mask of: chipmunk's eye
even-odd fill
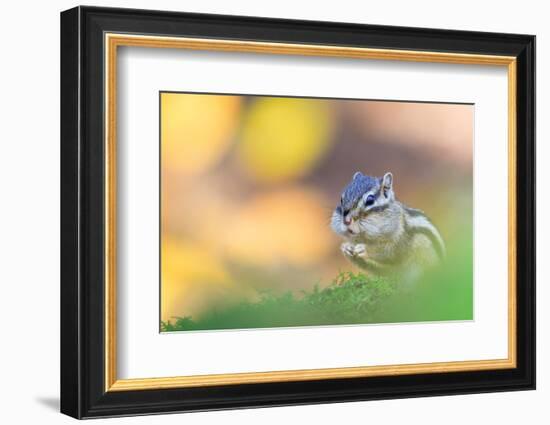
[[[370,194],[367,198],[364,205],[369,206],[373,205],[375,200],[374,195]]]

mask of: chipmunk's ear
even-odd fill
[[[386,172],[388,173],[385,173],[382,179],[382,187],[384,191],[385,195],[388,191],[392,190],[393,182],[393,176],[391,172]]]
[[[354,180],[358,178],[363,176],[364,175],[360,172],[356,172],[353,176],[353,180]]]

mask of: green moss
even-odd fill
[[[473,256],[471,238],[471,232],[464,232],[462,238],[454,238],[458,242],[449,247],[446,261],[438,268],[423,276],[421,280],[415,283],[406,283],[396,278],[371,277],[363,273],[342,272],[325,288],[314,287],[310,290],[298,294],[287,292],[280,294],[264,292],[256,302],[248,301],[223,307],[213,308],[196,317],[178,317],[166,322],[161,322],[161,332],[180,331],[263,328],[280,327],[382,323],[473,320]]]
[[[385,279],[369,277],[362,273],[345,272],[338,275],[331,285],[323,289],[316,286],[309,292],[303,292],[299,297],[290,292],[279,295],[268,293],[262,294],[260,300],[256,302],[245,302],[220,310],[211,311],[197,319],[190,317],[178,317],[173,321],[161,322],[161,331],[166,332],[173,331],[194,330],[231,329],[302,326],[370,323],[374,319],[378,306],[383,299],[388,297],[395,292],[395,283]]]

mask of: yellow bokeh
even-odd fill
[[[163,320],[168,320],[174,316],[196,313],[205,307],[205,303],[211,303],[216,292],[221,298],[227,293],[234,292],[230,277],[219,257],[211,253],[208,249],[192,243],[184,242],[164,236],[162,242],[161,272],[162,276],[162,300],[161,298]]]
[[[326,212],[322,206],[324,203],[322,197],[314,191],[303,188],[294,187],[259,196],[244,205],[235,214],[227,224],[225,238],[225,247],[228,255],[241,262],[258,265],[272,266],[277,265],[310,266],[322,260],[328,253],[333,243],[333,237],[328,228],[328,221]]]
[[[240,96],[208,96],[196,94],[162,93],[161,98],[161,106],[162,110],[161,125],[162,167],[186,174],[194,174],[204,172],[219,161],[228,150],[239,122]]]
[[[255,100],[246,116],[239,146],[239,152],[243,163],[249,172],[257,179],[266,182],[279,182],[307,175],[328,150],[331,125],[331,116],[327,101],[311,99],[279,98],[261,98]]]

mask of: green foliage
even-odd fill
[[[370,277],[362,273],[343,272],[339,274],[329,287],[321,289],[316,285],[311,292],[304,291],[300,297],[296,297],[293,293],[289,292],[279,295],[264,292],[258,302],[244,302],[219,310],[213,310],[196,320],[191,317],[178,317],[173,321],[161,322],[161,331],[166,332],[172,331],[278,327],[370,323],[374,320],[381,301],[395,293],[396,284],[390,280],[377,277]]]
[[[238,329],[327,325],[348,325],[355,324],[469,320],[473,320],[473,257],[470,233],[464,232],[462,238],[457,237],[454,245],[449,247],[447,258],[441,266],[424,275],[419,281],[413,283],[395,278],[369,276],[363,273],[342,272],[325,289],[315,285],[312,290],[303,292],[299,295],[289,292],[278,294],[264,292],[256,302],[248,301],[223,307],[212,308],[199,317],[176,317],[174,321],[161,322],[161,332],[180,331]]]

